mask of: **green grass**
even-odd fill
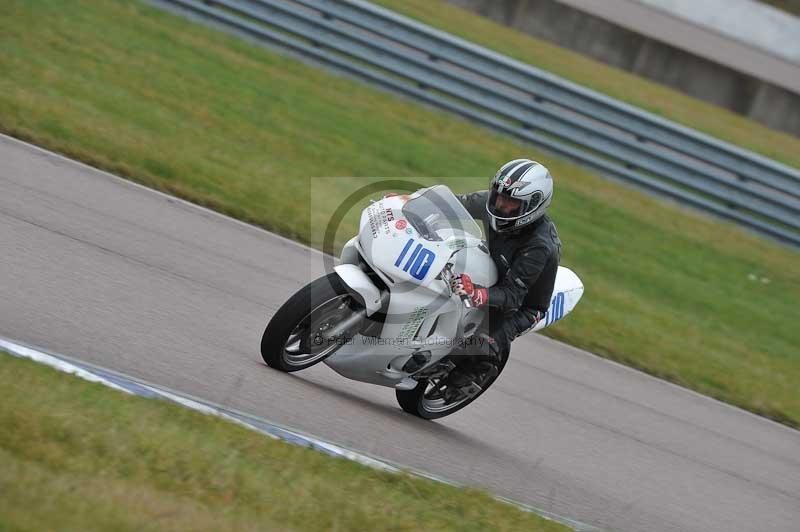
[[[0,129],[54,150],[317,246],[322,243],[322,230],[338,202],[367,179],[313,179],[317,176],[439,176],[419,181],[447,183],[459,192],[483,187],[502,162],[525,155],[546,161],[558,181],[552,213],[565,244],[562,263],[576,271],[587,287],[577,311],[546,334],[794,426],[800,426],[800,354],[796,304],[800,299],[799,254],[727,225],[606,181],[576,166],[462,121],[302,64],[138,3],[119,0],[7,0],[0,24]],[[354,210],[342,221],[338,242],[355,231],[358,214]]]
[[[0,352],[0,389],[4,390],[0,411],[0,530],[226,531],[273,530],[331,531],[404,530],[498,530],[567,531],[566,527],[498,501],[486,493],[472,489],[461,489],[407,475],[383,472],[269,438],[238,425],[167,402],[133,397]]]
[[[796,0],[758,0],[760,1],[778,9],[779,9],[796,16],[800,16],[800,1]]]
[[[535,38],[464,9],[446,3],[442,0],[374,0],[374,2],[420,21],[509,56],[672,120],[794,166],[800,166],[800,138],[767,127],[733,112],[691,97],[680,92],[540,39]]]

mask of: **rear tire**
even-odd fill
[[[436,419],[450,415],[469,405],[484,393],[497,380],[505,365],[507,358],[497,366],[497,374],[481,383],[480,391],[462,400],[448,404],[431,398],[431,392],[436,383],[428,379],[421,380],[415,388],[410,390],[396,390],[396,397],[399,404],[404,411],[424,419]]]
[[[353,337],[361,325],[349,329],[335,341],[323,336],[325,330],[323,326],[330,328],[335,327],[336,323],[360,311],[362,307],[349,293],[346,287],[337,274],[331,273],[312,282],[302,288],[284,303],[270,320],[262,337],[261,344],[262,358],[268,366],[286,372],[298,371],[315,365],[334,353],[346,340]]]

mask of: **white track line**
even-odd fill
[[[69,357],[55,353],[50,353],[0,337],[0,348],[17,357],[29,359],[91,382],[99,383],[127,394],[140,395],[141,389],[145,389],[157,396],[205,414],[220,417],[258,432],[271,438],[312,448],[330,455],[341,457],[375,469],[396,473],[404,473],[432,480],[456,487],[463,487],[458,484],[434,475],[396,465],[332,443],[317,437],[305,434],[246,414],[230,411],[203,401],[188,397],[182,393],[145,383],[122,374],[97,367],[97,373],[80,367],[69,361]],[[572,519],[565,517],[502,497],[493,495],[498,500],[512,505],[524,511],[536,513],[543,518],[559,522],[580,532],[597,532],[599,529]],[[101,375],[114,375],[114,380],[131,384],[128,388]],[[94,365],[85,364],[88,368]]]

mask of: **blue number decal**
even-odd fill
[[[559,292],[552,299],[550,308],[546,315],[545,324],[547,326],[564,317],[565,301],[564,292]]]
[[[395,267],[399,267],[402,261],[402,260],[410,248],[414,241],[414,239],[409,239],[406,244],[401,253],[394,264]]]
[[[423,244],[417,244],[411,255],[405,263],[402,269],[407,272],[416,279],[420,280],[424,279],[436,257],[435,253],[423,247]],[[414,239],[409,239],[394,264],[397,267],[399,267],[408,253],[414,243]]]
[[[435,255],[432,251],[423,248],[417,257],[409,273],[415,278],[419,280],[424,279],[435,259]]]
[[[420,252],[423,248],[422,244],[417,244],[412,255],[411,255],[403,268],[403,271],[408,271],[410,267],[416,260]]]

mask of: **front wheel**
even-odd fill
[[[421,380],[415,388],[410,390],[396,390],[396,397],[399,404],[404,411],[425,419],[437,419],[452,414],[465,407],[475,400],[489,388],[495,381],[505,365],[505,360],[493,362],[489,361],[476,362],[469,379],[458,378],[459,374],[453,371],[446,374]]]
[[[347,340],[355,336],[363,322],[363,307],[349,293],[346,287],[337,274],[333,273],[307,284],[283,304],[269,322],[261,339],[261,355],[268,366],[287,372],[293,372],[307,368],[323,360],[335,352]]]

